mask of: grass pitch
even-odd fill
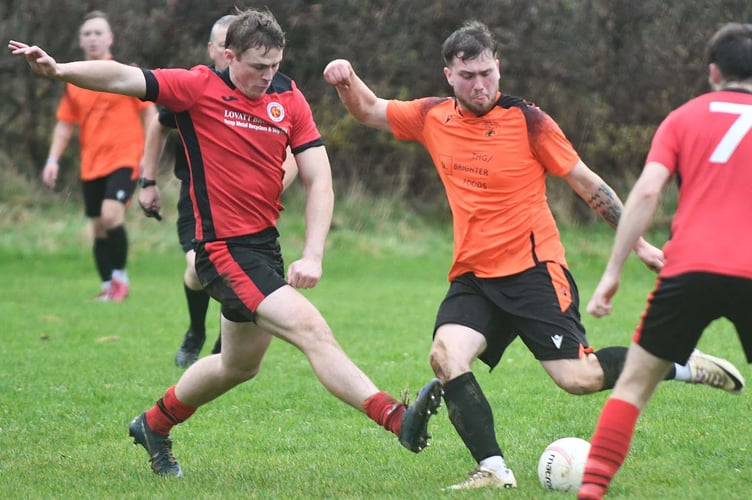
[[[575,398],[556,388],[522,344],[516,340],[492,374],[480,363],[474,370],[494,409],[498,438],[520,486],[515,490],[444,493],[440,489],[461,480],[475,465],[442,410],[432,422],[433,445],[418,456],[406,451],[392,435],[328,394],[316,380],[304,356],[282,341],[273,342],[259,377],[200,409],[190,421],[173,430],[174,451],[186,475],[180,480],[159,478],[150,471],[144,449],[132,445],[126,429],[131,418],[149,407],[182,373],[172,362],[187,323],[181,280],[183,263],[169,212],[162,225],[142,218],[133,208],[129,213],[131,298],[121,304],[92,303],[98,285],[80,209],[67,206],[25,216],[16,224],[6,210],[0,242],[0,335],[0,490],[4,498],[436,498],[564,498],[541,489],[536,472],[539,455],[552,440],[567,436],[590,437],[607,392]],[[432,374],[427,359],[435,310],[445,291],[452,244],[447,232],[396,219],[386,206],[360,207],[360,216],[369,224],[353,224],[352,213],[335,217],[338,227],[330,235],[322,283],[305,293],[324,314],[345,350],[381,388],[396,395],[407,386],[412,395]],[[726,499],[747,497],[752,466],[749,438],[752,434],[750,393],[734,396],[709,388],[670,382],[662,385],[637,425],[632,451],[612,486],[610,498]],[[583,315],[593,346],[627,345],[655,277],[633,259],[625,274],[613,315],[598,321]],[[579,285],[583,308],[599,276],[613,235],[600,228],[564,232],[570,264]],[[698,347],[736,363],[748,379],[752,379],[732,327],[722,320],[712,325]],[[301,243],[300,213],[293,207],[282,216],[282,240],[288,262],[296,257]],[[218,307],[213,303],[209,313],[207,353],[217,332]]]

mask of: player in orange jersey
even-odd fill
[[[437,313],[430,362],[437,377],[443,382],[444,396],[450,420],[478,464],[468,479],[449,488],[516,487],[516,480],[504,460],[495,434],[492,410],[470,368],[476,358],[494,368],[508,345],[519,336],[557,385],[571,394],[585,394],[612,388],[623,366],[627,347],[606,347],[595,352],[590,346],[580,319],[578,289],[568,269],[559,233],[546,198],[546,175],[560,176],[605,221],[616,228],[623,206],[614,191],[582,161],[551,116],[526,101],[499,92],[500,73],[496,42],[486,25],[472,20],[455,31],[443,43],[444,73],[455,98],[431,97],[409,101],[387,100],[377,97],[356,74],[348,60],[333,60],[324,70],[324,78],[335,87],[348,112],[365,125],[392,132],[397,139],[417,141],[429,151],[446,191],[454,221],[454,258],[449,274],[450,287]],[[705,384],[738,392],[744,384],[737,372],[724,370],[731,364],[695,351],[686,366],[676,364],[667,378]],[[632,248],[648,267],[658,271],[663,265],[663,252],[639,237]]]
[[[649,225],[663,189],[672,177],[680,180],[678,204],[672,223],[671,239],[665,246],[666,261],[633,338],[624,369],[602,411],[594,435],[579,495],[580,499],[600,499],[605,495],[611,481],[626,457],[638,417],[672,362],[687,360],[705,329],[713,321],[722,317],[728,318],[735,326],[748,362],[752,362],[752,267],[752,232],[741,230],[752,217],[749,188],[752,183],[752,24],[731,23],[718,30],[707,44],[708,79],[713,91],[695,98],[671,113],[662,123],[655,134],[643,171],[628,197],[608,264],[587,308],[596,318],[610,313],[612,299],[618,288],[622,269],[631,247]]]
[[[57,121],[53,134],[47,161],[42,174],[44,183],[54,189],[59,173],[59,160],[70,140],[75,126],[79,125],[79,141],[81,149],[81,175],[86,216],[91,219],[94,260],[101,279],[101,289],[95,299],[103,301],[123,301],[129,293],[129,283],[126,267],[128,251],[128,240],[124,223],[126,208],[136,187],[144,144],[143,124],[156,115],[155,105],[133,97],[91,91],[67,83],[56,114]],[[87,60],[101,60],[112,59],[111,48],[114,39],[106,14],[100,11],[92,11],[86,15],[79,31],[79,43]]]

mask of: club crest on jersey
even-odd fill
[[[276,123],[280,122],[284,119],[285,115],[285,111],[281,104],[274,102],[270,102],[267,107],[267,113],[269,117],[272,121]]]

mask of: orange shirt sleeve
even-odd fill
[[[545,112],[533,106],[526,112],[531,150],[535,157],[550,174],[557,176],[566,176],[579,161],[580,157],[557,123]]]
[[[435,106],[446,100],[446,98],[428,97],[409,101],[390,100],[387,104],[387,118],[392,128],[392,132],[397,140],[404,141],[410,140],[424,143],[423,138],[423,133],[426,114]]]

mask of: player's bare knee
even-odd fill
[[[306,318],[301,318],[294,327],[289,339],[292,343],[305,352],[312,350],[325,349],[338,344],[330,328],[322,316],[319,315]]]
[[[187,266],[184,275],[184,282],[189,289],[194,290],[200,290],[203,288],[199,279],[197,275],[194,267]]]
[[[432,369],[437,378],[444,382],[451,380],[464,373],[471,371],[472,358],[465,353],[459,355],[452,349],[448,348],[448,346],[439,341],[435,341],[431,349],[429,356],[429,362]]]
[[[445,368],[446,364],[446,359],[444,350],[436,349],[435,347],[431,349],[429,356],[429,362],[432,369],[435,375],[443,381],[447,380],[448,374]]]
[[[125,223],[121,214],[110,211],[102,211],[100,222],[102,227],[105,231],[113,229]]]
[[[229,364],[223,363],[223,370],[225,375],[225,379],[229,381],[234,385],[237,385],[250,380],[256,377],[260,371],[260,365],[248,366],[244,366],[233,364]]]
[[[308,334],[306,337],[309,341],[317,345],[332,345],[337,343],[332,331],[323,319],[322,321],[315,324],[310,328],[308,330]]]
[[[440,370],[448,365],[450,361],[450,350],[446,343],[439,337],[437,337],[433,341],[429,355],[429,362],[434,371]]]

